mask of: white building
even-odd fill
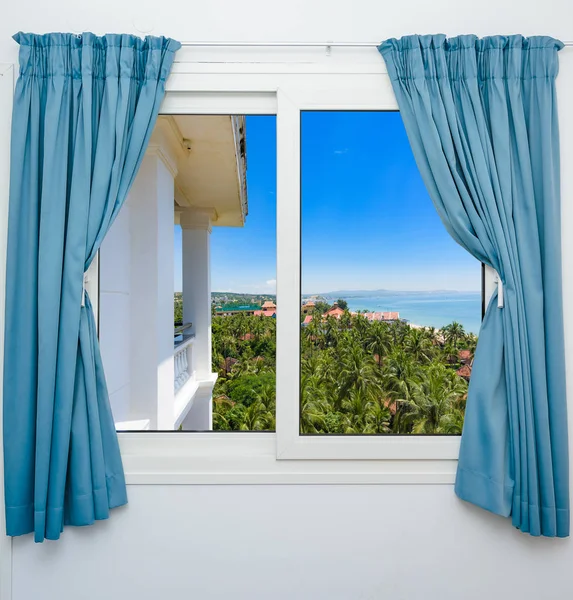
[[[211,324],[210,235],[213,226],[243,226],[247,212],[245,134],[244,117],[220,116],[160,116],[144,159],[126,203],[102,245],[99,263],[99,336],[112,408],[117,428],[121,430],[171,430],[181,428],[187,430],[208,430],[212,428],[212,390],[217,377],[211,368]],[[179,224],[182,230],[183,331],[174,339],[173,316],[174,293],[174,224]]]

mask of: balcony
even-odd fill
[[[211,399],[213,387],[217,378],[217,374],[213,373],[205,379],[199,379],[194,368],[193,353],[195,334],[184,335],[182,340],[175,343],[174,356],[174,428],[178,429],[185,424],[185,429],[203,431],[212,429],[212,404]]]

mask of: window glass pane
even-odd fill
[[[159,116],[151,141],[162,147],[163,152],[146,154],[127,201],[102,245],[100,267],[100,341],[112,409],[118,430],[210,431],[215,430],[275,430],[276,218],[276,140],[274,116],[198,115]]]
[[[420,178],[399,112],[303,112],[301,125],[302,279],[301,302],[301,434],[461,434],[469,378],[481,320],[482,302],[481,264],[451,239],[440,220]]]

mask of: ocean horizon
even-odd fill
[[[400,312],[400,318],[417,325],[440,328],[455,321],[461,323],[466,331],[477,335],[481,326],[482,314],[482,299],[481,292],[457,292],[445,291],[423,292],[397,292],[385,291],[377,295],[352,295],[346,292],[335,296],[321,294],[328,302],[333,302],[339,298],[346,300],[350,311],[386,312],[395,311]]]

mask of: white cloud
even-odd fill
[[[343,148],[345,149],[340,149],[334,150],[334,154],[338,155],[342,154],[346,154],[348,152],[348,148]]]

